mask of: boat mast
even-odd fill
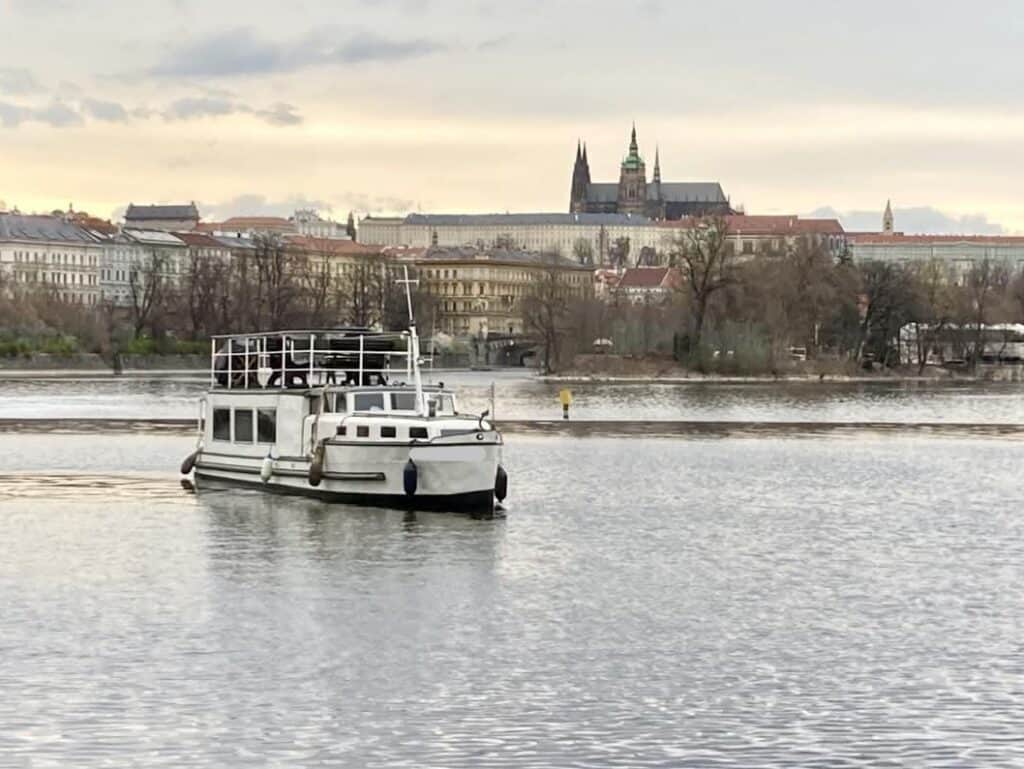
[[[418,336],[411,298],[410,285],[418,285],[420,281],[409,278],[407,265],[403,265],[404,279],[397,281],[405,287],[409,320],[410,348],[409,353],[411,357],[412,368],[416,393],[417,408],[420,415],[426,415],[427,411],[424,397],[420,367],[420,356]]]

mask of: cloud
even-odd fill
[[[446,44],[424,38],[390,39],[371,33],[358,33],[341,40],[337,30],[322,30],[292,42],[278,43],[259,38],[249,28],[235,28],[175,49],[161,62],[149,71],[154,75],[168,77],[223,77],[285,73],[316,66],[335,64],[357,64],[374,61],[393,61],[414,58],[445,50]]]
[[[0,68],[0,92],[16,95],[31,93],[41,90],[41,86],[30,71],[24,68]]]
[[[186,97],[175,101],[162,113],[167,120],[184,120],[216,116],[228,115],[238,111],[236,105],[229,100],[216,97]]]
[[[281,126],[297,125],[303,122],[302,116],[298,114],[294,106],[283,102],[276,103],[267,108],[255,108],[222,96],[199,96],[179,99],[172,103],[162,114],[166,120],[187,120],[238,114],[247,114],[252,115],[272,125]]]
[[[60,128],[80,125],[83,121],[82,117],[77,111],[60,101],[54,100],[49,105],[42,107],[27,107],[0,101],[0,125],[7,127],[17,127],[23,123],[32,122],[42,123],[54,127]]]
[[[205,220],[220,221],[235,216],[290,216],[297,209],[315,209],[321,212],[321,215],[328,216],[332,208],[328,201],[320,199],[310,199],[297,195],[273,201],[260,194],[248,193],[217,203],[200,203],[199,207]]]
[[[130,116],[126,108],[117,102],[89,99],[84,99],[81,104],[82,112],[98,120],[109,122],[127,122]]]
[[[285,126],[299,124],[303,122],[302,116],[297,113],[294,106],[283,102],[279,102],[266,109],[252,111],[254,115],[273,125]]]
[[[953,215],[929,206],[894,208],[893,212],[896,231],[912,234],[964,234],[997,235],[1006,233],[1006,229],[999,223],[990,221],[985,214],[973,214]],[[883,210],[872,211],[858,210],[842,212],[830,207],[823,207],[812,212],[809,216],[824,218],[839,218],[845,230],[850,232],[865,231],[876,232],[881,230]]]

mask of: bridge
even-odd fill
[[[486,337],[474,337],[469,341],[477,363],[489,365],[516,366],[526,366],[529,358],[538,354],[540,349],[540,342],[534,338],[524,334],[490,334]]]

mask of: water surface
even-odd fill
[[[508,515],[494,520],[358,508],[214,487],[188,493],[171,470],[192,445],[186,436],[0,435],[0,604],[5,610],[0,646],[0,766],[329,766],[363,767],[1014,766],[1024,765],[1024,658],[1022,654],[1024,543],[1018,474],[1024,449],[1012,440],[889,437],[701,440],[515,437],[504,452],[512,483]]]

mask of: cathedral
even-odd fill
[[[661,182],[660,157],[656,150],[652,180],[648,183],[645,163],[639,152],[634,124],[628,153],[621,164],[619,182],[591,182],[586,146],[578,143],[572,178],[570,204],[570,213],[607,213],[636,214],[659,220],[677,220],[687,216],[726,214],[732,213],[729,201],[718,182]]]

